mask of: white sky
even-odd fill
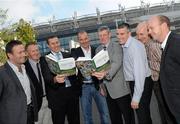
[[[118,4],[120,4],[126,8],[137,6],[141,6],[141,0],[0,0],[0,8],[4,9],[8,9],[8,20],[10,20],[10,22],[15,22],[21,18],[26,19],[24,20],[32,21],[32,20],[36,23],[43,22],[47,22],[47,21],[52,19],[53,16],[57,19],[71,18],[74,14],[74,11],[77,11],[78,16],[88,14],[95,13],[98,7],[101,12],[105,11],[114,10],[118,10]],[[145,3],[155,4],[156,3],[171,2],[172,0],[144,0]],[[176,2],[180,2],[180,0],[174,0]]]

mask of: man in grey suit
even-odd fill
[[[34,121],[37,121],[37,107],[35,95],[35,91],[31,81],[29,79],[26,73],[25,67],[23,64],[25,61],[25,50],[24,46],[21,42],[16,40],[11,40],[6,46],[6,54],[8,59],[5,65],[1,66],[0,69],[0,124],[34,124]]]
[[[108,71],[98,72],[94,72],[93,75],[94,75],[100,80],[104,79],[103,80],[103,84],[102,85],[101,83],[101,88],[104,83],[105,84],[107,91],[107,101],[110,114],[111,122],[113,124],[123,124],[122,114],[126,124],[133,124],[134,122],[134,116],[133,111],[130,106],[131,100],[130,91],[129,87],[125,81],[124,78],[122,64],[122,50],[121,46],[117,43],[110,41],[111,35],[109,28],[107,26],[103,26],[98,29],[98,33],[101,45],[96,49],[96,53],[98,52],[104,48],[104,50],[108,49],[109,58],[110,56],[111,67]]]

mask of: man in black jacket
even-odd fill
[[[161,57],[160,74],[160,80],[165,99],[167,103],[170,110],[175,117],[177,121],[178,124],[180,124],[180,35],[174,33],[170,31],[170,21],[168,17],[161,15],[157,15],[159,16],[154,16],[149,19],[148,22],[149,28],[149,32],[153,38],[155,40],[156,40],[161,43],[161,48],[162,46],[163,52]]]
[[[75,75],[66,77],[67,76],[59,75],[55,74],[51,72],[46,61],[45,60],[42,64],[43,68],[42,67],[42,72],[44,79],[47,84],[46,85],[48,102],[52,112],[52,116],[53,124],[64,124],[65,120],[65,116],[67,116],[67,121],[68,119],[69,124],[78,124],[80,123],[79,114],[79,96],[77,88],[77,83],[76,77]],[[58,59],[69,58],[70,56],[70,54],[61,51],[60,44],[58,37],[54,36],[52,36],[47,39],[48,48],[49,47],[51,51],[50,53],[58,60]]]
[[[45,57],[41,57],[39,49],[37,44],[33,42],[29,42],[31,43],[26,44],[26,52],[28,56],[28,58],[26,62],[25,63],[25,67],[28,74],[34,85],[36,93],[38,106],[38,124],[52,124],[51,113],[49,107],[48,109],[48,104],[46,95],[45,86],[44,77],[42,75],[41,70],[43,67],[41,63],[43,62],[41,61],[45,61],[44,58]]]

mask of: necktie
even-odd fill
[[[61,58],[61,56],[59,52],[55,54],[57,55],[56,56],[57,60],[60,60]]]
[[[70,81],[69,81],[68,77],[66,77],[65,82],[65,87],[70,87],[71,85]],[[59,60],[62,59],[61,55],[58,51],[58,53],[56,53],[56,57],[58,61]]]
[[[107,49],[107,47],[105,46],[103,46],[104,51],[108,50]]]
[[[39,67],[39,63],[36,64],[38,72],[38,76],[39,82],[41,85],[42,87],[42,83],[41,72]]]
[[[21,73],[23,73],[21,66],[20,68],[19,66],[18,71]]]
[[[163,48],[159,48],[161,49],[161,52],[163,52]]]

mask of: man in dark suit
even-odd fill
[[[170,21],[167,16],[159,15],[158,16],[154,16],[152,17],[148,20],[149,32],[153,38],[155,40],[156,40],[161,43],[161,48],[162,46],[163,51],[161,59],[160,72],[160,80],[165,99],[167,103],[170,110],[175,117],[177,121],[178,124],[180,124],[180,35],[174,33],[170,31]]]
[[[25,50],[24,46],[21,41],[13,40],[6,44],[6,52],[8,60],[7,61],[0,69],[0,120],[0,124],[34,124],[34,121],[37,121],[37,106],[35,92],[33,85],[31,81],[26,73],[25,67],[23,64],[25,61]]]
[[[38,124],[51,124],[52,122],[50,109],[48,108],[48,104],[46,96],[45,85],[44,79],[41,72],[41,68],[43,68],[41,63],[43,62],[41,61],[45,61],[44,58],[45,57],[41,57],[40,52],[38,46],[35,42],[30,42],[26,44],[26,47],[25,47],[28,58],[26,62],[25,61],[25,66],[27,73],[32,81],[33,84],[35,88],[37,100],[38,106]]]
[[[92,114],[92,98],[94,99],[98,109],[101,121],[102,124],[109,124],[110,122],[109,118],[109,114],[105,96],[102,95],[99,91],[99,82],[97,78],[93,76],[83,76],[79,70],[78,74],[78,78],[82,85],[82,93],[80,98],[81,102],[82,112],[83,112],[84,124],[91,124],[93,123]],[[91,46],[90,45],[90,41],[87,32],[83,31],[79,31],[81,32],[78,32],[78,38],[80,45],[81,46],[77,48],[72,51],[71,50],[71,55],[76,59],[79,57],[85,57],[90,59],[94,57],[95,53],[95,48]]]
[[[41,63],[43,67],[42,70],[41,69],[45,82],[47,83],[46,85],[48,102],[52,112],[52,116],[53,124],[64,124],[65,122],[65,116],[67,116],[67,121],[68,119],[69,124],[78,124],[80,123],[79,114],[79,95],[77,85],[76,76],[68,76],[68,77],[61,75],[53,74],[50,70],[46,61],[44,61]],[[52,56],[58,60],[59,58],[61,59],[70,57],[70,54],[61,51],[60,44],[58,37],[54,36],[52,36],[47,39],[48,48],[49,47],[50,48]]]

